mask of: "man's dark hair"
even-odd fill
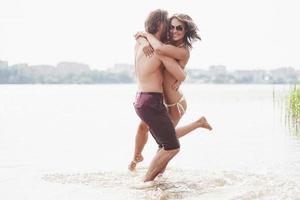
[[[145,22],[145,28],[146,32],[153,34],[157,33],[160,23],[162,22],[166,24],[168,23],[168,12],[164,10],[158,9],[149,13],[149,14]]]

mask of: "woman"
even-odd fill
[[[192,47],[192,42],[200,38],[197,32],[197,28],[191,17],[185,14],[175,14],[170,19],[169,35],[170,41],[165,44],[160,41],[151,34],[140,32],[136,34],[137,42],[145,42],[145,40],[140,37],[146,38],[151,47],[145,48],[145,53],[147,56],[151,56],[154,50],[156,54],[167,56],[177,60],[183,69],[186,65],[190,56],[189,52]],[[169,114],[175,127],[185,112],[187,107],[186,101],[182,93],[178,89],[181,83],[174,78],[170,73],[165,70],[164,73],[164,79],[163,86],[165,103],[168,109]],[[149,129],[145,123],[141,122],[139,125],[135,142],[135,151],[134,156],[128,167],[132,172],[135,168],[137,163],[143,161],[142,151],[147,141]],[[195,129],[202,127],[211,130],[212,128],[204,117],[202,117],[194,122],[185,126],[176,129],[176,137],[179,138],[185,135]]]

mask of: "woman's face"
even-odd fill
[[[185,28],[184,23],[183,23],[176,18],[174,18],[171,20],[170,27],[170,37],[172,41],[176,41],[175,42],[183,39],[185,35]]]

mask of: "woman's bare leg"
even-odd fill
[[[149,131],[148,127],[145,123],[141,121],[138,127],[137,132],[135,139],[135,149],[133,159],[130,163],[128,167],[129,170],[131,171],[135,170],[137,163],[143,161],[143,157],[141,153],[142,153],[144,147],[147,142],[148,138],[148,131]]]
[[[189,133],[198,128],[204,128],[210,130],[212,130],[212,128],[210,124],[208,122],[205,117],[202,116],[197,120],[193,122],[175,129],[176,131],[176,137],[179,138]],[[168,113],[175,127],[177,126],[179,122],[182,117],[181,113],[178,111],[177,106],[171,106],[173,107],[169,107]],[[187,105],[185,100],[184,102],[183,100],[182,104],[186,111],[186,109]]]
[[[176,128],[176,137],[179,138],[189,133],[198,128],[204,128],[210,130],[212,130],[212,128],[210,124],[208,122],[205,117],[201,116],[203,117],[201,117],[197,120],[196,121],[191,123],[184,126],[182,126],[178,128]]]

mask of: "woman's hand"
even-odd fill
[[[171,88],[172,86],[172,90],[173,89],[177,91],[179,88],[182,82],[177,80],[172,84]]]
[[[143,47],[143,51],[146,57],[150,57],[154,54],[154,50],[153,48],[148,41],[146,35],[147,37],[147,33],[143,32],[137,32],[134,36],[136,40],[140,40],[142,41],[141,44]]]

